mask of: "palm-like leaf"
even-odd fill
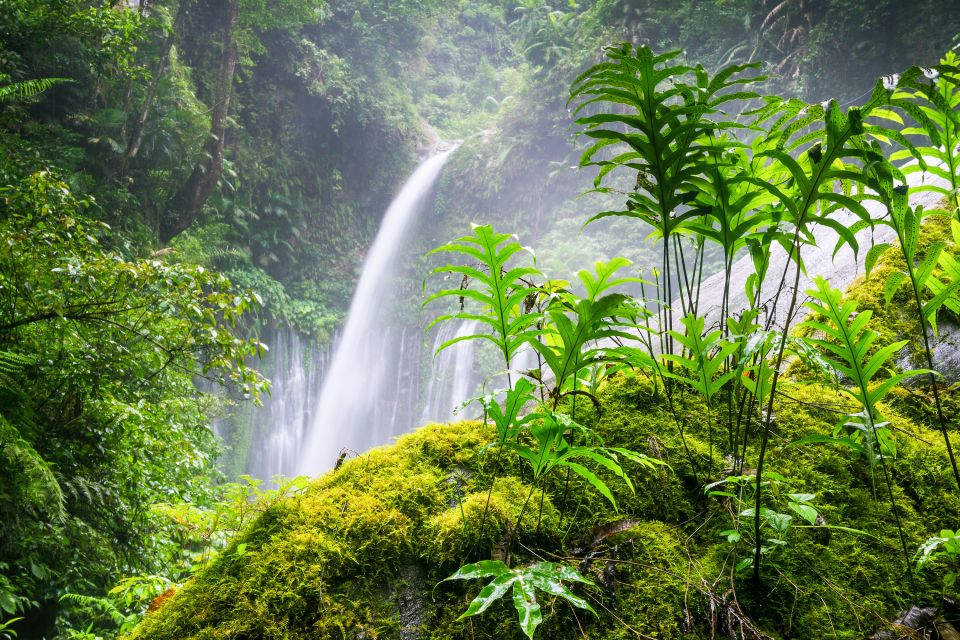
[[[656,55],[646,46],[636,47],[625,43],[607,50],[607,61],[591,67],[574,81],[569,101],[580,100],[575,112],[579,114],[601,104],[613,106],[611,111],[584,115],[577,120],[585,135],[597,141],[581,155],[580,166],[598,166],[595,188],[600,191],[609,191],[602,185],[606,176],[620,167],[636,175],[636,186],[627,196],[626,210],[608,211],[595,215],[590,221],[613,215],[637,218],[651,225],[662,239],[665,291],[662,296],[666,328],[672,328],[672,313],[668,306],[672,296],[670,238],[701,214],[689,206],[701,191],[697,179],[709,172],[711,159],[727,139],[714,137],[716,132],[734,129],[742,126],[723,114],[722,107],[731,101],[755,98],[744,87],[759,78],[745,78],[742,74],[754,65],[729,65],[712,77],[701,67],[690,67],[677,63],[678,50]]]
[[[0,102],[10,102],[20,100],[26,100],[36,96],[54,86],[61,83],[70,82],[70,80],[65,78],[49,78],[33,79],[16,82],[11,82],[9,75],[0,73]]]
[[[438,351],[464,340],[485,339],[495,344],[502,354],[508,369],[514,356],[527,339],[530,328],[541,316],[531,311],[537,291],[528,279],[541,274],[533,265],[508,266],[516,255],[525,250],[511,235],[496,233],[490,225],[474,226],[472,234],[432,250],[430,255],[442,252],[457,254],[471,261],[471,264],[440,266],[433,273],[452,273],[462,276],[461,287],[454,289],[444,289],[428,297],[424,304],[443,298],[453,297],[459,299],[461,307],[458,312],[441,315],[430,323],[429,328],[438,322],[454,319],[477,321],[489,327],[490,333],[462,335],[441,344]],[[476,303],[467,308],[466,299]],[[470,283],[475,283],[476,288],[471,288]]]
[[[874,379],[884,370],[890,360],[908,341],[898,341],[877,349],[871,353],[873,344],[880,334],[866,327],[873,313],[869,310],[857,312],[856,303],[851,300],[842,301],[842,292],[831,287],[825,279],[818,277],[814,281],[816,288],[806,291],[813,298],[806,304],[809,309],[827,320],[807,319],[801,326],[823,333],[823,337],[805,339],[819,349],[830,366],[852,381],[852,385],[841,389],[861,405],[872,419],[878,419],[877,406],[890,391],[904,379],[916,375],[923,371],[910,371],[893,374],[874,386]]]
[[[681,321],[686,330],[683,334],[673,331],[673,336],[686,352],[682,354],[664,354],[661,359],[678,365],[674,372],[665,372],[664,375],[684,382],[701,394],[709,403],[719,391],[735,374],[734,369],[720,373],[727,358],[737,352],[740,346],[737,342],[723,339],[720,329],[704,335],[704,318],[697,316],[687,315]]]
[[[592,585],[592,583],[569,565],[543,561],[523,567],[512,569],[502,562],[489,560],[463,566],[446,580],[478,579],[488,577],[493,578],[471,602],[459,619],[479,614],[512,589],[512,599],[518,615],[518,621],[525,635],[532,639],[536,629],[543,620],[541,609],[536,597],[536,590],[541,591],[553,597],[561,597],[574,606],[596,613],[587,601],[573,593],[563,581]]]
[[[890,105],[910,115],[918,126],[902,129],[903,136],[920,135],[928,139],[929,144],[917,146],[905,144],[906,149],[896,152],[891,157],[892,161],[914,157],[918,162],[906,164],[900,168],[905,174],[923,172],[936,177],[947,183],[947,187],[934,183],[924,183],[912,189],[916,191],[932,191],[951,198],[956,206],[960,206],[960,113],[960,69],[957,54],[950,50],[938,64],[931,68],[912,67],[900,77],[897,90],[890,97]]]
[[[598,342],[615,338],[634,339],[633,335],[626,333],[611,317],[629,315],[633,311],[625,308],[626,295],[613,293],[594,300],[587,298],[572,302],[554,304],[546,312],[551,324],[539,332],[539,336],[529,335],[528,340],[531,345],[541,356],[553,375],[555,404],[566,390],[569,382],[575,381],[578,373],[587,366],[605,357],[605,348]]]
[[[807,304],[809,309],[825,318],[826,322],[815,319],[808,320],[801,325],[822,333],[823,338],[807,338],[809,342],[816,346],[833,368],[845,375],[853,384],[841,388],[862,407],[862,411],[851,414],[845,425],[862,434],[871,465],[878,461],[882,469],[905,560],[909,564],[910,559],[905,538],[896,508],[890,477],[886,466],[884,452],[895,453],[895,443],[889,430],[879,414],[878,405],[891,390],[907,377],[929,372],[917,370],[891,374],[884,380],[874,383],[875,378],[886,366],[891,358],[905,345],[906,341],[895,342],[872,351],[873,344],[879,334],[866,327],[873,313],[868,310],[857,313],[856,303],[850,300],[842,301],[842,292],[831,287],[825,279],[818,277],[814,282],[816,288],[806,292],[813,298]]]

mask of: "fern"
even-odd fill
[[[51,467],[35,449],[20,434],[17,428],[0,415],[0,458],[4,459],[6,469],[22,476],[23,480],[16,484],[19,492],[28,503],[41,512],[46,513],[52,522],[63,522],[66,517],[66,501],[60,484]]]
[[[506,267],[513,257],[525,250],[511,235],[496,233],[490,225],[474,225],[472,234],[432,250],[428,255],[439,253],[455,253],[467,259],[473,264],[447,264],[434,269],[433,274],[451,273],[462,276],[460,288],[444,289],[428,297],[424,305],[441,298],[455,297],[459,300],[461,310],[439,316],[429,324],[428,329],[439,322],[455,319],[478,321],[490,329],[489,333],[462,335],[445,342],[438,347],[438,352],[460,341],[481,339],[491,341],[502,354],[507,370],[511,365],[513,358],[525,343],[531,327],[539,318],[539,313],[530,313],[537,292],[528,279],[541,274],[534,266],[522,266]],[[466,299],[479,304],[480,310],[466,307]],[[470,288],[471,283],[478,288]]]
[[[933,368],[933,359],[929,331],[937,332],[937,316],[943,305],[955,312],[960,311],[960,303],[956,294],[960,284],[960,266],[954,258],[944,250],[944,243],[932,243],[926,250],[922,260],[918,256],[921,224],[924,217],[942,212],[925,210],[920,206],[910,208],[907,187],[893,187],[893,178],[896,171],[889,163],[874,165],[870,170],[876,179],[874,187],[878,198],[887,208],[888,218],[880,222],[891,227],[896,234],[905,269],[891,271],[884,282],[885,302],[889,306],[893,297],[903,285],[909,282],[921,333],[928,372],[928,379],[955,482],[960,490],[960,474],[949,435],[948,420],[944,411]],[[872,246],[866,257],[867,277],[879,258],[891,248],[889,244],[882,243]],[[951,220],[955,244],[960,244],[960,222]],[[939,263],[946,281],[933,273]],[[923,294],[928,288],[933,296],[927,300]]]
[[[140,620],[141,616],[134,613],[125,613],[112,598],[97,597],[74,593],[66,593],[60,596],[60,601],[74,605],[92,617],[96,618],[97,614],[106,615],[121,635],[131,632]],[[92,623],[87,630],[93,629]]]
[[[491,582],[481,590],[458,620],[484,612],[493,603],[512,589],[512,597],[522,631],[529,638],[533,639],[536,628],[541,624],[543,617],[536,595],[537,589],[554,598],[559,597],[576,607],[596,613],[588,602],[573,593],[563,581],[593,585],[575,569],[565,564],[541,561],[522,568],[512,569],[499,560],[485,560],[477,563],[464,565],[445,580],[469,580],[481,578],[492,578]]]
[[[17,381],[16,378],[21,375],[26,368],[34,364],[35,359],[29,356],[8,351],[4,351],[0,350],[0,393],[6,392],[18,396],[23,394],[23,389]]]
[[[842,301],[842,291],[832,288],[823,277],[817,277],[814,282],[816,288],[806,292],[813,299],[805,304],[813,312],[824,318],[825,322],[815,318],[806,320],[801,326],[822,333],[823,338],[806,338],[807,342],[816,346],[830,366],[842,374],[851,382],[850,386],[841,386],[841,390],[859,404],[863,411],[849,415],[848,425],[863,434],[867,441],[871,465],[878,461],[882,469],[894,517],[896,521],[908,572],[910,571],[910,558],[897,511],[890,478],[883,453],[884,449],[894,452],[891,435],[879,413],[878,406],[889,392],[905,379],[927,371],[909,371],[890,374],[885,380],[874,382],[879,374],[884,371],[892,357],[906,345],[907,341],[898,341],[877,349],[870,354],[879,333],[867,328],[872,312],[867,310],[858,313],[853,300]]]
[[[766,98],[767,104],[755,111],[754,126],[766,124],[768,133],[758,149],[758,157],[780,166],[789,176],[789,182],[776,184],[747,175],[743,179],[765,189],[785,207],[786,221],[793,226],[792,238],[786,245],[788,256],[795,264],[789,303],[782,332],[788,336],[798,300],[800,276],[803,268],[802,248],[814,238],[811,227],[815,224],[833,229],[839,237],[837,248],[847,243],[856,255],[860,251],[854,230],[832,216],[837,210],[846,209],[857,215],[864,226],[874,225],[870,212],[861,204],[867,180],[860,166],[884,161],[879,148],[867,139],[870,134],[865,127],[865,119],[887,104],[888,94],[883,81],[878,81],[868,102],[863,107],[852,107],[844,114],[835,100],[823,105],[803,105],[800,101]],[[759,583],[761,558],[760,537],[760,509],[763,489],[761,481],[769,437],[769,427],[773,413],[773,402],[783,362],[787,340],[781,340],[773,364],[773,376],[767,396],[756,476],[756,506],[754,522],[756,544],[754,552],[754,581]],[[789,262],[783,272],[772,305],[775,310],[788,282]],[[766,329],[772,328],[774,313],[767,318]],[[838,183],[842,187],[838,193],[833,186]]]
[[[906,145],[907,149],[893,153],[890,159],[895,161],[914,157],[918,162],[906,164],[900,168],[906,174],[921,172],[935,177],[947,183],[947,187],[934,183],[927,183],[914,187],[913,191],[932,191],[951,199],[953,207],[960,207],[960,69],[956,52],[949,51],[937,66],[930,68],[913,67],[902,75],[898,88],[891,96],[889,104],[911,116],[919,126],[902,129],[902,135],[918,135],[927,137],[930,144],[917,147]]]
[[[727,103],[757,97],[744,87],[762,78],[743,78],[743,72],[754,69],[756,65],[729,65],[712,77],[702,68],[677,64],[679,50],[656,55],[647,47],[624,43],[606,50],[608,61],[592,66],[574,81],[568,103],[580,99],[575,114],[602,103],[612,105],[613,110],[580,117],[576,123],[584,128],[583,135],[597,140],[581,155],[580,166],[597,166],[596,191],[608,192],[612,189],[600,186],[613,170],[624,168],[636,175],[636,186],[627,196],[626,210],[608,211],[593,216],[590,221],[610,216],[625,216],[639,219],[651,225],[662,240],[664,288],[661,305],[663,330],[672,329],[673,319],[669,305],[672,298],[671,238],[702,214],[687,205],[696,199],[701,187],[696,178],[711,170],[711,160],[727,146],[725,138],[713,138],[716,132],[742,127],[721,111]],[[615,145],[627,147],[610,157],[608,148]]]
[[[935,258],[937,269],[929,269],[926,273],[927,277],[922,284],[935,296],[927,303],[931,308],[930,322],[936,332],[936,313],[941,307],[946,307],[955,315],[960,315],[960,261],[951,253],[947,251],[939,245],[935,245],[936,253]],[[960,221],[953,219],[951,225],[954,252],[960,247]]]
[[[65,78],[47,78],[26,80],[18,82],[11,82],[10,75],[0,73],[0,102],[22,101],[33,97],[58,84],[71,81]]]

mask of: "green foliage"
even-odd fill
[[[45,78],[12,82],[9,75],[0,73],[0,102],[21,101],[31,98],[66,80],[62,78]]]
[[[919,570],[932,563],[946,564],[948,568],[943,577],[943,584],[945,589],[950,589],[955,585],[957,578],[960,573],[960,533],[947,529],[940,531],[939,535],[930,537],[921,545],[916,554],[916,565]]]
[[[910,146],[906,149],[892,153],[891,159],[896,160],[915,157],[918,162],[904,164],[901,168],[904,174],[922,172],[945,182],[945,186],[935,183],[923,183],[914,187],[913,191],[930,191],[941,194],[952,201],[952,207],[960,207],[960,118],[960,70],[956,53],[950,50],[937,65],[927,68],[912,67],[900,77],[897,90],[891,97],[890,103],[913,118],[919,126],[903,128],[901,134],[926,136],[930,144],[917,147]]]
[[[568,479],[574,473],[617,508],[616,499],[604,479],[584,463],[618,477],[633,493],[634,485],[620,463],[620,457],[649,470],[663,462],[622,447],[607,447],[590,429],[576,422],[576,403],[569,415],[556,411],[562,397],[588,395],[595,403],[597,399],[578,387],[581,372],[600,364],[607,356],[601,341],[633,337],[621,330],[617,317],[636,316],[636,310],[626,305],[627,296],[606,291],[640,279],[617,277],[617,272],[631,263],[621,258],[595,264],[595,274],[583,269],[578,275],[587,293],[582,299],[565,290],[566,283],[548,282],[540,286],[529,279],[541,275],[534,267],[507,266],[511,258],[524,248],[509,235],[495,234],[490,226],[474,226],[474,236],[466,236],[432,251],[458,254],[479,262],[482,268],[453,264],[437,267],[433,272],[462,275],[460,289],[445,289],[428,297],[426,302],[457,295],[462,308],[459,312],[439,316],[433,323],[455,319],[476,320],[489,327],[489,332],[455,338],[439,346],[441,350],[461,340],[488,339],[496,345],[508,367],[523,344],[528,342],[550,370],[552,407],[548,408],[543,390],[537,403],[535,384],[522,377],[514,385],[509,370],[502,408],[495,394],[480,398],[485,418],[493,421],[497,431],[496,447],[512,451],[529,469],[533,482],[517,517],[516,530],[520,527],[535,488],[545,488],[556,471],[566,469]],[[530,638],[542,619],[532,586],[526,586],[527,579],[557,596],[560,585],[552,588],[540,578],[542,563],[523,570],[512,570],[501,562],[488,565],[465,565],[453,578],[494,576],[494,580],[462,617],[479,614],[512,586],[522,630]],[[497,476],[492,477],[480,524],[484,527]],[[543,368],[527,373],[543,387],[549,383]],[[466,298],[481,305],[480,313],[463,310]],[[545,496],[542,492],[536,528],[539,532]],[[470,281],[478,281],[481,290],[468,289]],[[522,415],[528,404],[535,404],[537,409]]]
[[[840,388],[867,411],[871,420],[877,417],[877,407],[896,385],[908,378],[923,372],[909,371],[890,375],[879,384],[873,384],[878,374],[884,373],[890,359],[905,345],[907,341],[898,341],[882,347],[871,353],[871,347],[879,335],[866,327],[873,314],[871,310],[857,311],[855,302],[851,300],[842,301],[842,292],[831,287],[827,281],[820,277],[814,280],[816,288],[807,291],[812,300],[805,304],[812,312],[827,320],[826,324],[816,319],[808,319],[800,325],[822,333],[824,337],[805,339],[816,345],[832,368],[839,372],[851,383],[850,387],[844,386]]]
[[[945,307],[955,315],[960,315],[960,268],[960,264],[954,254],[960,246],[960,221],[953,219],[951,223],[952,246],[953,252],[948,251],[944,245],[938,243],[929,248],[919,271],[918,276],[918,288],[925,287],[934,296],[924,304],[924,311],[935,332],[937,328],[936,315],[940,308]],[[919,283],[920,277],[924,279]]]
[[[610,502],[616,510],[616,501],[607,484],[592,471],[576,460],[588,461],[608,471],[618,477],[633,491],[633,484],[619,463],[618,455],[650,469],[663,462],[622,448],[606,448],[590,430],[576,423],[566,415],[552,412],[534,414],[537,421],[530,424],[527,428],[533,440],[532,447],[521,440],[506,443],[528,465],[535,483],[542,483],[546,476],[558,469],[566,468],[580,476]],[[566,435],[569,431],[572,437],[585,442],[584,446],[574,446],[570,444]]]
[[[807,292],[814,299],[806,304],[813,312],[827,319],[829,324],[813,319],[805,321],[802,326],[822,332],[825,338],[807,338],[821,350],[829,364],[851,382],[852,387],[842,386],[842,390],[857,402],[863,411],[848,416],[850,421],[844,424],[853,429],[852,436],[836,440],[865,454],[872,469],[877,463],[881,466],[905,559],[909,572],[909,559],[905,537],[900,521],[885,458],[896,455],[895,443],[891,432],[881,418],[878,406],[893,389],[905,379],[926,371],[910,371],[893,374],[877,384],[873,384],[876,376],[880,373],[892,356],[905,345],[906,341],[896,342],[878,349],[871,354],[871,346],[879,334],[865,327],[873,314],[869,309],[856,314],[856,303],[849,300],[841,304],[842,294],[819,276],[815,281],[816,289]]]
[[[741,127],[721,110],[725,104],[755,97],[745,86],[758,79],[740,77],[751,65],[729,65],[712,77],[700,66],[693,68],[677,63],[678,50],[655,56],[647,46],[634,47],[626,43],[606,50],[608,61],[595,65],[580,75],[573,83],[569,101],[580,100],[574,113],[603,104],[616,105],[620,108],[580,117],[577,121],[585,135],[596,140],[581,156],[580,166],[599,166],[595,186],[601,192],[610,192],[611,188],[600,186],[606,176],[620,167],[636,175],[634,189],[627,194],[626,211],[608,211],[592,216],[591,221],[611,216],[625,216],[639,219],[651,226],[662,240],[664,288],[660,307],[665,309],[662,330],[673,330],[672,301],[672,283],[680,274],[673,274],[670,254],[672,237],[683,231],[700,212],[685,206],[695,200],[701,188],[697,178],[711,170],[712,159],[729,145],[717,144],[714,133]],[[611,155],[610,146],[624,144],[628,150]]]
[[[611,318],[624,315],[624,304],[628,298],[622,294],[609,294],[594,300],[587,298],[565,301],[562,296],[547,308],[546,315],[550,323],[543,328],[538,339],[528,340],[549,368],[553,378],[554,389],[551,393],[555,406],[566,390],[568,382],[575,381],[583,368],[604,358],[605,349],[599,345],[604,341],[620,337],[632,339],[630,335],[621,330]]]
[[[0,636],[5,640],[10,640],[17,637],[17,632],[10,627],[22,619],[23,618],[16,617],[15,618],[11,618],[0,624]]]
[[[663,375],[683,382],[702,395],[709,403],[725,384],[736,375],[736,370],[730,370],[718,375],[728,358],[740,349],[740,344],[722,338],[722,331],[718,330],[704,334],[704,318],[696,316],[689,315],[680,319],[686,330],[683,334],[672,330],[671,334],[684,350],[684,355],[666,354],[661,357],[667,362],[675,364],[685,373],[664,372]]]
[[[798,527],[817,527],[820,516],[813,503],[817,498],[816,494],[800,493],[782,493],[780,487],[789,483],[788,479],[780,474],[767,472],[761,482],[768,490],[768,501],[772,492],[776,498],[781,498],[780,504],[785,504],[789,512],[781,512],[768,507],[760,507],[759,514],[762,539],[759,543],[762,554],[768,555],[789,544],[791,531]],[[733,528],[717,532],[726,542],[736,546],[742,541],[747,541],[752,549],[757,543],[750,540],[752,532],[742,525],[744,519],[753,520],[758,514],[753,506],[756,483],[754,476],[729,476],[704,487],[706,495],[731,502],[731,514],[733,518]],[[754,556],[747,556],[737,562],[734,569],[738,572],[753,567]],[[831,527],[855,533],[859,532],[845,527]],[[803,524],[794,524],[794,516],[798,516]]]
[[[777,383],[784,346],[758,316],[729,319],[726,290],[718,331],[706,327],[696,291],[715,243],[728,273],[735,257],[748,249],[756,267],[744,291],[759,309],[771,246],[785,245],[799,270],[813,223],[830,227],[856,251],[855,231],[871,224],[860,205],[882,152],[871,140],[898,143],[922,158],[957,130],[951,69],[926,84],[914,69],[889,82],[860,110],[773,99],[758,111],[751,145],[735,139],[741,121],[720,111],[749,97],[750,67],[730,61],[779,56],[777,72],[805,68],[824,57],[843,17],[829,1],[820,18],[789,5],[711,1],[682,7],[606,0],[561,6],[548,2],[443,4],[352,0],[335,4],[239,2],[239,68],[228,125],[224,177],[185,242],[157,252],[154,231],[167,215],[164,205],[202,156],[218,75],[219,41],[208,30],[222,21],[222,3],[166,3],[143,3],[140,12],[82,1],[0,0],[0,99],[32,92],[36,100],[4,103],[0,234],[0,454],[3,458],[0,531],[0,600],[20,611],[64,607],[61,626],[79,638],[95,635],[84,608],[124,625],[89,593],[103,593],[124,573],[110,600],[137,607],[165,584],[158,573],[198,571],[203,587],[228,596],[198,609],[177,609],[186,621],[217,611],[222,635],[291,637],[314,612],[331,610],[312,632],[329,636],[401,634],[358,566],[381,576],[418,561],[417,548],[441,549],[446,564],[478,550],[451,541],[453,533],[494,545],[514,536],[566,555],[569,480],[585,490],[570,517],[577,534],[614,518],[695,512],[684,498],[645,510],[656,495],[678,496],[678,482],[662,472],[628,479],[629,464],[651,469],[679,446],[663,425],[664,399],[675,421],[691,429],[686,462],[676,462],[685,483],[704,451],[701,414],[706,411],[712,457],[714,423],[744,419],[742,447],[727,451],[742,474],[757,400],[771,403],[761,426],[764,448],[778,397]],[[555,283],[536,285],[534,267],[514,267],[515,244],[486,226],[452,250],[474,264],[448,270],[465,284],[434,297],[460,298],[461,308],[445,317],[481,319],[502,355],[508,369],[528,343],[545,366],[505,392],[482,400],[500,446],[518,457],[473,455],[490,434],[459,429],[460,448],[436,434],[404,452],[415,464],[383,453],[371,466],[397,465],[417,481],[358,466],[323,487],[324,495],[272,500],[262,511],[247,504],[257,488],[227,488],[230,507],[218,505],[210,485],[217,446],[207,427],[209,401],[195,393],[192,375],[231,381],[253,397],[263,385],[246,363],[259,347],[237,334],[263,298],[276,316],[322,337],[335,323],[383,204],[411,161],[422,114],[468,133],[490,127],[473,146],[491,148],[459,161],[478,189],[463,189],[464,208],[508,209],[538,232],[569,186],[560,159],[565,118],[552,83],[594,63],[592,46],[615,30],[619,38],[662,45],[681,37],[727,50],[715,76],[685,64],[680,56],[624,47],[581,77],[582,123],[598,141],[582,162],[600,167],[597,196],[627,199],[625,215],[653,225],[660,235],[659,316],[610,287],[639,283],[614,274],[627,263],[616,259],[580,274],[584,298]],[[670,552],[669,573],[632,582],[617,611],[665,612],[656,630],[630,618],[643,631],[662,637],[689,626],[673,592],[639,596],[643,581],[677,588],[688,556],[721,575],[721,561],[679,547],[674,533],[649,521],[636,536]],[[644,437],[620,441],[605,421],[604,390],[656,369],[685,381],[707,401],[637,385],[628,393],[633,419],[617,426]],[[941,305],[955,311],[956,267],[949,252],[935,246],[918,257],[927,320],[935,321]],[[812,506],[800,498],[755,516],[759,527],[807,541],[786,518],[808,518]],[[892,459],[892,429],[867,408],[851,426],[862,448],[869,433],[885,434],[869,460]],[[832,327],[867,352],[848,362],[826,346],[822,361],[869,368],[876,354],[851,315]],[[851,497],[817,493],[824,514],[840,507],[875,515],[856,478],[844,475]],[[428,456],[441,449],[477,475],[465,492],[440,485],[455,472]],[[924,147],[876,121],[895,122],[896,108],[916,118],[933,145]],[[803,573],[802,554],[856,558],[812,543],[795,545],[778,569]],[[652,330],[667,331],[681,348],[665,348],[667,368],[653,358]],[[932,471],[904,482],[913,496],[939,490]],[[32,77],[69,76],[50,101]],[[626,246],[648,233],[647,224],[613,231]],[[530,536],[533,521],[523,511],[539,500],[544,537]],[[646,350],[608,346],[647,330]],[[864,217],[851,230],[832,216],[842,206]],[[674,289],[680,293],[687,332],[673,326]],[[871,590],[880,569],[852,561]],[[890,3],[857,12],[868,28]],[[137,158],[124,158],[142,124],[143,149]],[[864,65],[868,55],[834,56],[835,65]],[[266,552],[275,528],[298,533]],[[429,514],[438,516],[436,529],[410,523]],[[612,624],[598,633],[612,639],[629,632]],[[729,390],[725,417],[714,410],[723,390]],[[213,269],[258,294],[239,293]],[[523,633],[532,637],[535,619],[521,616]],[[884,387],[878,371],[863,398]],[[336,580],[358,587],[352,603]],[[550,248],[565,260],[572,240]],[[883,249],[870,248],[866,261],[875,266]],[[454,13],[470,24],[443,28]],[[480,629],[506,630],[495,616]],[[255,517],[241,542],[227,542]],[[912,443],[901,439],[897,456],[908,456]],[[628,144],[627,154],[610,154],[616,141]],[[827,453],[822,466],[845,474]],[[550,385],[551,408],[537,401]],[[555,628],[573,621],[557,610]],[[520,466],[531,487],[510,475]],[[438,634],[460,632],[438,620]],[[532,617],[534,596],[520,598]],[[755,479],[764,479],[762,448]],[[451,177],[446,198],[462,186]],[[532,66],[505,70],[524,57]],[[289,588],[270,579],[291,575]]]
[[[150,510],[151,503],[177,496],[203,503],[213,476],[217,445],[208,427],[207,400],[195,390],[193,375],[223,382],[253,397],[265,388],[265,381],[246,363],[261,350],[258,342],[241,337],[242,320],[258,304],[255,294],[234,291],[226,277],[198,266],[171,264],[157,258],[129,259],[111,247],[112,234],[106,226],[87,219],[91,201],[74,197],[66,184],[47,171],[0,188],[5,207],[0,222],[0,344],[5,378],[0,386],[0,434],[1,484],[0,560],[16,588],[9,592],[29,621],[43,611],[65,611],[58,624],[69,627],[80,614],[78,601],[60,603],[58,597],[67,591],[85,597],[105,592],[122,573],[167,571],[175,566],[180,540]]]
[[[440,345],[439,351],[460,341],[481,339],[491,341],[502,355],[507,368],[518,351],[524,346],[528,332],[538,316],[530,311],[532,307],[531,298],[535,296],[535,291],[529,279],[540,273],[532,266],[507,266],[513,257],[524,249],[511,235],[497,234],[488,224],[472,228],[474,235],[462,237],[453,242],[434,249],[431,253],[443,252],[458,254],[476,262],[479,266],[449,264],[435,269],[433,273],[454,273],[462,276],[459,288],[442,290],[428,297],[424,305],[440,298],[455,297],[459,299],[461,307],[457,312],[442,315],[433,320],[428,328],[438,322],[455,319],[476,320],[490,328],[491,332],[459,336]],[[464,309],[464,302],[468,299],[480,305],[479,312]],[[479,289],[468,288],[471,282],[475,282]]]
[[[538,562],[525,567],[512,569],[500,561],[489,560],[463,566],[445,580],[470,580],[480,578],[492,578],[491,582],[480,591],[459,619],[480,614],[512,588],[512,595],[520,626],[526,636],[532,639],[536,629],[543,620],[541,607],[536,598],[536,591],[541,591],[550,596],[562,598],[574,606],[596,613],[588,602],[575,594],[562,582],[592,584],[577,571],[565,564],[549,562]]]

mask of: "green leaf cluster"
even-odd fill
[[[491,582],[482,588],[459,619],[479,614],[512,589],[512,599],[517,612],[521,629],[528,638],[533,638],[536,629],[543,620],[540,604],[537,600],[537,590],[550,596],[562,598],[574,606],[595,613],[591,605],[563,582],[593,584],[577,571],[565,564],[542,561],[520,568],[512,569],[500,561],[487,560],[463,566],[445,580],[469,580],[481,578],[492,578]]]

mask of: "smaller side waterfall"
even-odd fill
[[[467,321],[462,323],[448,322],[442,323],[437,331],[432,351],[428,356],[434,360],[424,396],[424,407],[421,417],[422,422],[444,422],[470,416],[469,410],[466,414],[454,412],[476,391],[478,379],[476,372],[475,341],[471,340],[455,343],[434,357],[437,349],[444,343],[455,338],[459,338],[477,333],[480,325],[479,321]]]
[[[276,474],[290,475],[297,465],[303,440],[310,425],[326,363],[327,354],[311,345],[295,331],[278,328],[263,338],[270,348],[263,362],[265,371],[271,380],[271,394],[263,397],[263,407],[252,407],[249,411],[251,438],[246,473],[263,480],[269,480]]]

